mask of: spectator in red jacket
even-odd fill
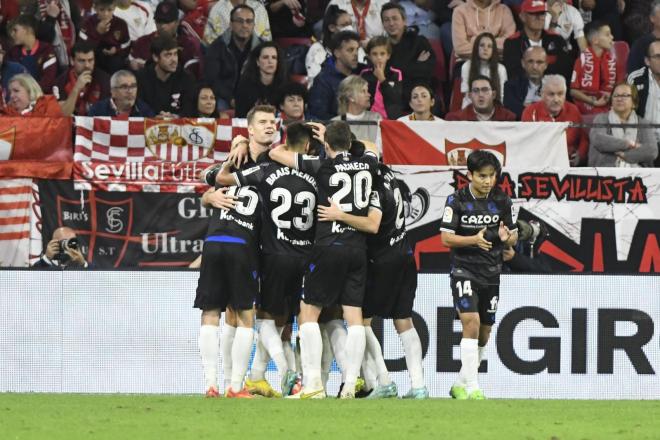
[[[97,62],[98,66],[109,74],[112,74],[125,66],[131,43],[127,23],[119,17],[114,16],[115,4],[114,0],[94,0],[94,8],[96,13],[85,20],[79,33],[80,39],[92,42],[96,48]]]
[[[446,115],[445,119],[448,121],[516,121],[515,114],[503,107],[497,100],[498,91],[494,85],[493,80],[486,76],[480,75],[471,80],[469,91],[471,104],[459,111],[452,112]]]
[[[27,70],[30,75],[38,81],[43,90],[50,90],[54,83],[57,73],[57,60],[52,45],[44,41],[41,41],[36,38],[36,33],[37,23],[33,16],[26,15],[19,15],[10,25],[10,33],[15,45],[8,53],[7,60],[22,64]]]
[[[567,89],[566,82],[563,76],[559,75],[546,75],[542,81],[542,90],[541,92],[542,100],[536,103],[529,105],[523,112],[521,120],[524,122],[567,122],[582,123],[583,119],[577,107],[573,104],[566,101],[566,93]],[[589,145],[588,135],[584,129],[570,126],[567,130],[567,147],[571,166],[578,166],[586,163]]]
[[[51,95],[44,95],[42,89],[33,77],[27,73],[23,73],[13,76],[9,83],[9,101],[6,107],[2,109],[2,113],[7,116],[49,117],[55,117],[62,116],[62,111],[55,97]]]
[[[609,110],[609,99],[616,81],[616,62],[611,53],[613,42],[613,37],[608,25],[601,22],[591,22],[587,27],[586,35],[589,44],[586,50],[580,54],[575,63],[572,78],[570,94],[582,114],[604,113]]]

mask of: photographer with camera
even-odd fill
[[[59,267],[66,267],[87,268],[88,264],[85,260],[79,248],[79,243],[75,231],[69,227],[60,227],[55,230],[50,241],[49,241],[45,251],[37,262],[32,267],[36,268]]]

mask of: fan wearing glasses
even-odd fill
[[[445,118],[448,121],[516,121],[516,115],[502,106],[498,100],[498,93],[489,77],[478,75],[470,82],[469,93],[472,104],[459,111],[448,113]]]
[[[113,74],[110,80],[111,92],[111,96],[94,104],[89,110],[88,116],[119,116],[144,117],[154,117],[155,113],[146,103],[137,98],[138,92],[138,85],[137,80],[134,74],[127,70],[119,70]]]

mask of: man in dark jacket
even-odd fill
[[[251,50],[262,41],[254,32],[255,14],[253,9],[244,3],[232,9],[230,16],[231,24],[229,29],[214,41],[207,49],[204,58],[204,77],[206,82],[212,85],[216,98],[217,106],[220,111],[234,107],[234,94],[242,68]]]
[[[422,83],[431,85],[436,58],[435,54],[428,40],[424,37],[419,35],[416,28],[407,28],[405,9],[397,3],[391,2],[384,5],[381,10],[381,17],[385,31],[389,37],[392,45],[392,55],[389,61],[391,66],[402,71],[403,77],[403,106],[407,109],[411,91],[415,85]]]
[[[111,116],[154,117],[155,113],[147,104],[137,98],[138,84],[134,74],[127,70],[119,70],[113,74],[110,80],[111,92],[111,97],[100,101],[90,107],[88,112],[88,116]]]
[[[312,114],[323,120],[329,120],[338,114],[337,90],[341,81],[349,75],[358,71],[358,64],[359,35],[351,31],[342,31],[333,35],[330,45],[333,55],[323,63],[321,72],[315,79],[310,92],[309,109]]]
[[[541,100],[541,81],[547,67],[546,54],[544,48],[537,46],[527,48],[523,55],[522,64],[525,75],[507,81],[504,86],[504,96],[503,105],[509,110],[516,114],[517,120],[520,120],[523,110],[528,105]]]
[[[506,68],[508,78],[512,79],[525,75],[521,62],[524,52],[531,46],[540,44],[545,50],[547,55],[547,74],[561,74],[566,80],[570,84],[574,61],[566,42],[561,36],[543,31],[545,23],[546,11],[545,1],[539,0],[524,0],[521,7],[520,17],[523,23],[523,29],[515,33],[505,41],[503,52],[503,63]]]
[[[153,40],[151,46],[152,62],[138,73],[139,95],[158,115],[166,117],[189,116],[193,114],[196,106],[195,87],[195,78],[183,70],[179,63],[179,48],[176,40],[168,36],[159,36]]]

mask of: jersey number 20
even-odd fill
[[[343,212],[351,212],[354,204],[357,209],[363,209],[367,207],[369,203],[369,198],[371,193],[372,181],[372,176],[370,172],[366,170],[361,170],[351,177],[348,173],[342,172],[338,172],[331,175],[328,182],[332,186],[339,186],[340,188],[336,191],[332,197],[333,201],[338,204]],[[342,203],[342,199],[351,194],[351,190],[353,193],[353,203]]]

